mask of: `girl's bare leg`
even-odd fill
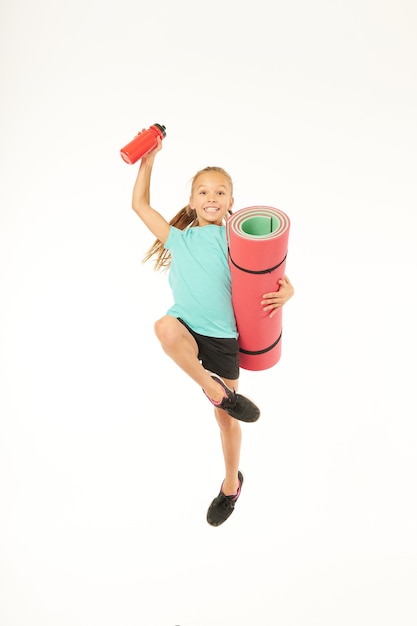
[[[239,486],[238,473],[239,468],[242,434],[240,422],[229,415],[223,409],[215,408],[215,416],[219,425],[225,466],[226,476],[222,488],[224,495],[232,495],[236,494]],[[238,380],[223,379],[229,388],[237,390],[238,384]]]
[[[166,354],[198,384],[199,384],[208,396],[216,402],[220,402],[224,394],[222,387],[212,379],[210,374],[203,367],[197,357],[198,353],[198,347],[194,338],[182,323],[172,316],[165,316],[155,323],[155,332]],[[219,425],[226,475],[222,488],[224,495],[231,495],[236,493],[239,487],[238,474],[242,434],[239,421],[232,417],[222,409],[215,407],[215,416]],[[222,378],[228,387],[237,391],[238,381]]]
[[[210,375],[201,364],[197,357],[198,353],[198,349],[197,344],[194,338],[184,325],[176,318],[172,316],[166,315],[155,323],[155,332],[166,354],[202,388],[209,398],[216,402],[220,402],[225,395],[223,389]]]

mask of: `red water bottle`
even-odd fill
[[[134,164],[145,155],[155,148],[158,144],[157,142],[158,138],[163,139],[166,135],[166,127],[159,124],[153,124],[149,129],[139,132],[131,142],[121,149],[120,154],[124,161],[129,164]]]

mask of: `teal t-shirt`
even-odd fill
[[[169,275],[169,283],[173,294],[174,304],[166,313],[182,319],[198,334],[220,338],[237,338],[238,334],[232,305],[231,288],[231,277],[228,262],[226,231],[225,226],[208,225],[203,227],[191,227],[183,231],[171,226],[165,246],[171,253],[171,265]]]

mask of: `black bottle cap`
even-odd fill
[[[166,135],[166,127],[163,125],[162,125],[155,123],[154,126],[158,128],[162,132],[164,139]]]

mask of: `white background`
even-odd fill
[[[0,578],[1,626],[377,626],[417,624],[416,395],[416,274],[417,10],[413,0],[377,0],[272,2],[164,0],[104,2],[3,1],[1,10],[0,361]],[[153,175],[152,204],[170,219],[188,200],[190,178],[204,165],[226,167],[235,181],[235,209],[262,203],[283,209],[292,220],[287,270],[297,292],[284,310],[282,359],[268,372],[241,372],[241,389],[260,403],[263,415],[257,424],[244,424],[242,462],[246,482],[236,511],[224,527],[211,528],[204,516],[224,477],[219,437],[210,406],[199,389],[164,355],[153,333],[153,323],[171,303],[167,279],[140,261],[153,240],[129,206],[137,167],[124,164],[118,152],[139,130],[155,122],[167,125],[167,135]]]

